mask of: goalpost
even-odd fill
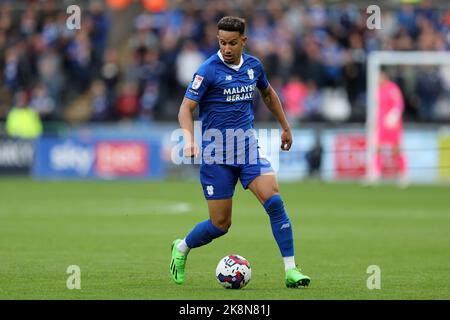
[[[377,92],[379,79],[380,67],[384,65],[450,65],[450,52],[434,51],[373,51],[368,55],[367,72],[367,101],[366,132],[366,178],[369,179],[375,175],[374,159],[376,151],[376,143],[377,103]]]

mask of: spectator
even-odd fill
[[[396,19],[397,17],[397,25],[402,26],[403,26],[410,37],[415,38],[417,35],[418,29],[416,23],[416,11],[413,5],[408,3],[405,3],[401,5],[401,7],[397,12]]]
[[[154,116],[155,109],[158,101],[159,95],[159,83],[155,82],[147,82],[146,87],[145,85],[144,91],[140,99],[140,120],[149,121],[153,120]]]
[[[194,74],[205,58],[198,49],[194,41],[186,40],[183,45],[181,50],[176,59],[176,74],[178,85],[178,97],[185,93],[184,92],[186,87],[191,81]]]
[[[159,59],[159,53],[156,49],[150,48],[144,54],[143,58],[143,62],[139,69],[139,87],[141,92],[144,92],[143,88],[147,87],[150,84],[154,86],[159,87],[163,73],[165,72],[165,66]]]
[[[148,48],[155,47],[159,47],[159,41],[156,35],[151,31],[152,21],[151,15],[146,12],[137,16],[135,20],[135,31],[132,35],[130,39],[129,44],[132,50],[144,50]]]
[[[322,86],[325,82],[325,75],[324,66],[321,60],[320,55],[320,49],[318,43],[310,36],[306,36],[304,42],[302,50],[298,52],[295,59],[295,63],[294,68],[300,77],[306,81],[312,81],[318,86]]]
[[[316,177],[320,178],[320,173],[322,162],[323,152],[323,148],[321,140],[320,132],[316,130],[315,135],[315,140],[313,146],[307,151],[305,156],[308,166],[308,176],[311,178],[316,178]]]
[[[138,85],[133,82],[126,82],[122,87],[116,103],[116,114],[119,118],[119,119],[123,118],[128,119],[135,119],[138,114],[139,110],[139,104]]]
[[[53,108],[52,113],[56,113],[56,105],[61,104],[61,94],[63,90],[64,86],[65,77],[64,76],[61,57],[55,49],[51,48],[45,48],[40,54],[37,60],[37,74],[38,80],[46,89],[48,94],[55,103],[55,108]],[[52,115],[56,117],[56,114]]]
[[[418,74],[415,91],[418,101],[418,114],[420,119],[424,121],[430,121],[434,119],[434,111],[442,86],[441,80],[437,71],[432,67],[422,67]]]
[[[282,91],[282,95],[284,96],[284,107],[286,115],[289,121],[295,122],[302,118],[305,112],[305,107],[304,105],[308,92],[306,85],[302,82],[298,76],[293,75],[288,82],[284,87]]]
[[[105,51],[103,62],[100,73],[100,79],[102,79],[106,90],[107,98],[110,103],[116,99],[116,89],[121,77],[121,69],[118,61],[117,52],[115,49],[110,48]]]
[[[111,115],[110,112],[110,100],[108,96],[107,88],[105,84],[102,80],[97,79],[92,82],[90,96],[91,106],[91,119],[94,121],[102,121],[109,120]]]
[[[92,26],[90,32],[90,41],[92,44],[92,65],[97,68],[102,65],[102,61],[106,47],[109,28],[109,22],[104,12],[104,7],[101,1],[96,0],[91,3],[90,8],[89,16],[91,20]]]
[[[19,91],[16,96],[16,102],[15,106],[11,109],[7,116],[6,123],[6,131],[9,136],[18,138],[27,139],[34,139],[40,136],[43,130],[41,121],[37,112],[33,109],[28,107],[27,94],[25,91]]]
[[[92,54],[91,55],[92,46],[87,34],[83,32],[79,31],[76,34],[75,38],[71,41],[67,47],[67,52],[70,76],[71,78],[71,82],[77,91],[78,93],[82,93],[89,87],[92,74],[90,68],[91,64],[91,60]]]
[[[362,37],[357,33],[352,33],[349,38],[350,49],[346,52],[345,63],[343,70],[344,84],[348,98],[352,108],[352,113],[355,119],[364,120],[364,115],[366,103],[365,99],[366,81],[366,74],[365,70],[366,58],[366,53],[363,47]]]
[[[5,57],[5,66],[3,72],[3,82],[8,89],[13,92],[18,89],[19,85],[18,72],[19,74],[19,58],[18,53],[15,47],[11,47],[6,50]]]
[[[188,39],[183,45],[182,49],[178,56],[176,61],[177,71],[177,79],[180,85],[184,87],[188,85],[192,79],[195,72],[204,60],[205,58],[198,49],[196,43]]]
[[[305,112],[305,118],[311,120],[322,120],[321,110],[322,110],[323,97],[322,93],[318,89],[316,83],[313,81],[307,81],[307,90],[308,94],[305,98],[304,104]]]
[[[49,94],[46,87],[43,83],[38,83],[33,90],[29,104],[32,110],[33,108],[37,112],[42,120],[51,120],[53,112],[55,108],[55,102],[53,98]]]
[[[325,39],[325,43],[321,50],[321,56],[324,62],[325,74],[325,85],[327,86],[336,87],[342,83],[342,70],[344,62],[344,52],[342,48],[338,43],[336,39],[333,35],[328,35]]]
[[[42,37],[44,42],[46,46],[51,47],[55,46],[58,40],[59,34],[58,26],[56,22],[56,20],[54,16],[48,16],[46,17],[45,18],[44,25],[42,29]]]

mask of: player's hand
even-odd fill
[[[401,115],[397,110],[393,109],[394,110],[389,111],[385,118],[384,123],[384,124],[387,128],[392,129],[398,126]]]
[[[192,143],[188,143],[184,145],[183,152],[185,157],[197,157],[199,153],[199,149],[198,145],[194,142]]]
[[[287,151],[290,150],[292,143],[292,134],[290,129],[286,129],[285,131],[284,129],[281,135],[281,148],[283,151]]]

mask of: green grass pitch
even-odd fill
[[[170,244],[176,237],[184,237],[195,224],[207,218],[206,205],[199,182],[39,182],[27,179],[1,178],[0,183],[0,299],[284,299],[450,299],[450,188],[443,186],[414,186],[404,190],[393,186],[363,187],[356,184],[323,184],[314,182],[282,184],[280,189],[294,228],[296,259],[305,273],[313,279],[309,288],[285,289],[283,278],[284,272],[279,252],[271,233],[268,217],[261,206],[249,191],[244,191],[238,184],[234,200],[233,224],[228,234],[206,246],[191,251],[187,264],[187,279],[183,285],[175,285],[169,277]],[[225,290],[215,280],[215,267],[220,258],[231,253],[241,254],[250,261],[253,274],[249,285],[241,290]],[[68,290],[65,284],[69,276],[66,272],[68,265],[78,265],[81,270],[81,290]],[[381,289],[368,290],[367,285],[367,267],[375,264],[381,268]]]

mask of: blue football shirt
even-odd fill
[[[236,66],[232,66],[224,62],[219,51],[210,57],[199,67],[187,89],[184,96],[199,103],[199,119],[202,123],[202,132],[204,137],[206,131],[212,129],[219,130],[223,135],[223,139],[224,145],[226,140],[226,131],[230,129],[236,130],[239,129],[246,131],[253,128],[254,115],[253,106],[253,98],[256,93],[257,88],[263,90],[267,88],[269,84],[261,63],[257,58],[244,53],[241,57],[240,65]],[[203,148],[215,141],[208,141],[202,140]]]

